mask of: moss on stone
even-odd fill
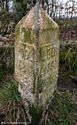
[[[31,37],[30,39],[31,35],[31,31],[29,30],[26,31],[24,27],[22,30],[24,33],[24,42],[30,42],[31,41]]]
[[[17,25],[15,31],[16,36],[16,40],[19,36],[20,32],[20,27],[18,26]]]
[[[25,93],[25,98],[27,98],[31,103],[36,105],[36,101],[37,100],[38,105],[40,105],[44,106],[47,101],[47,97],[48,99],[52,96],[54,91],[54,87],[56,83],[58,67],[58,48],[58,42],[57,38],[58,34],[58,29],[59,31],[58,25],[45,14],[42,13],[39,15],[41,20],[40,21],[40,33],[38,38],[39,40],[39,46],[40,52],[37,53],[36,48],[37,50],[36,41],[36,33],[34,29],[33,30],[35,22],[34,21],[34,16],[33,11],[34,10],[30,11],[29,16],[25,17],[23,20],[23,22],[19,23],[18,26],[19,27],[21,32],[20,33],[17,40],[17,41],[19,45],[17,45],[16,54],[17,54],[16,56],[17,58],[15,59],[16,63],[15,70],[17,74],[19,81],[23,81],[22,84],[23,87],[21,88],[23,93]],[[35,85],[36,76],[37,78],[36,73],[38,73],[38,77],[39,77],[37,81],[37,86]],[[38,99],[37,99],[36,98],[36,94],[38,93]],[[30,90],[31,96],[28,94],[27,94]],[[38,67],[38,71],[36,72],[37,69],[36,64]],[[28,89],[28,90],[26,89],[27,87]],[[36,111],[35,115],[37,113]],[[56,58],[57,56],[57,59],[54,58]],[[44,102],[43,100],[44,97]],[[17,30],[18,33],[17,34],[19,33]],[[37,55],[37,59],[36,57]],[[19,62],[19,66],[18,64]],[[25,91],[24,89],[25,87]],[[35,92],[37,91],[37,93]],[[36,62],[38,63],[35,63]],[[23,99],[23,96],[22,97]],[[37,90],[38,89],[38,91]]]

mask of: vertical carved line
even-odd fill
[[[37,2],[35,8],[35,13],[34,11],[35,15],[35,47],[36,45],[35,50],[35,104],[37,105],[38,104],[39,96],[39,90],[38,92],[39,88],[38,90],[39,78],[40,74],[39,73],[39,44],[40,40],[39,42],[40,32],[40,25],[39,14],[40,4],[39,6],[39,1],[37,0]]]

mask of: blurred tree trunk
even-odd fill
[[[45,1],[45,0],[38,0],[42,5],[43,8]],[[34,0],[33,1],[33,5],[35,5],[37,0]]]
[[[9,7],[8,3],[9,5],[9,0],[0,0],[0,5],[1,11],[5,10],[3,11],[9,11]]]
[[[9,0],[6,0],[6,11],[9,11]]]

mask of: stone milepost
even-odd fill
[[[58,72],[59,56],[59,28],[57,24],[53,21],[43,9],[39,5],[39,12],[38,10],[39,20],[39,24],[40,28],[39,31],[39,35],[40,36],[36,37],[35,16],[35,10],[37,5],[35,5],[25,17],[23,17],[17,25],[16,28],[16,33],[15,52],[15,78],[17,82],[18,80],[19,86],[19,91],[21,94],[22,99],[25,105],[36,105],[45,107],[49,102],[52,97],[57,85]],[[36,44],[37,40],[39,42],[38,45]],[[36,84],[36,77],[38,77],[37,82]],[[38,47],[38,49],[36,48]]]

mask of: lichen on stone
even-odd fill
[[[39,70],[38,73],[39,79],[37,84],[38,94],[38,105],[41,106],[39,105],[45,106],[50,99],[52,97],[56,87],[58,75],[59,54],[59,28],[57,24],[40,8],[39,15],[40,24],[39,41],[39,46],[38,65],[37,65]],[[25,103],[26,101],[33,105],[35,104],[35,83],[36,75],[35,71],[36,67],[35,65],[37,60],[36,59],[36,33],[34,29],[35,20],[34,19],[34,7],[17,25],[16,28],[16,35],[15,54],[15,76],[19,83],[20,87],[20,92]]]

